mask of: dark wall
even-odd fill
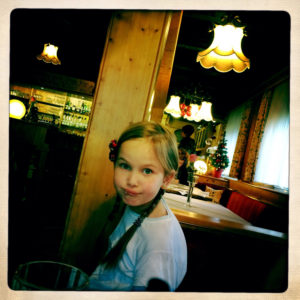
[[[59,246],[63,232],[75,180],[83,142],[84,138],[59,132],[56,128],[10,119],[9,147],[9,249],[8,253],[9,271],[9,278],[19,264],[32,260],[57,258]]]

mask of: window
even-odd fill
[[[272,185],[282,188],[288,188],[288,166],[289,144],[289,82],[284,82],[275,88],[274,90],[272,99],[259,152],[258,159],[255,172],[254,181]]]
[[[241,105],[232,111],[229,115],[227,123],[225,128],[226,134],[225,139],[226,137],[227,143],[227,151],[229,158],[229,165],[223,172],[223,174],[228,176],[230,171],[231,164],[237,140],[241,122],[242,117],[245,105]]]

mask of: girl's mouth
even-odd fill
[[[124,192],[126,196],[128,196],[133,197],[138,195],[138,193],[127,189],[125,189]]]

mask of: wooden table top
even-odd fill
[[[168,204],[170,208],[182,210],[199,214],[212,218],[216,220],[224,220],[237,223],[244,224],[250,224],[250,223],[233,212],[225,207],[217,203],[202,200],[194,198],[194,195],[191,199],[190,205],[187,204],[187,196],[184,196],[171,193],[164,193],[164,197]]]
[[[217,230],[250,237],[259,238],[276,242],[283,243],[287,243],[287,235],[288,234],[251,225],[250,223],[220,204],[191,198],[191,206],[186,205],[187,196],[181,196],[176,194],[165,192],[164,198],[176,217],[180,223],[199,228],[202,230]]]

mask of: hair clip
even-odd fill
[[[110,150],[109,157],[109,158],[113,163],[116,159],[117,146],[117,142],[115,139],[111,141],[109,145]]]

